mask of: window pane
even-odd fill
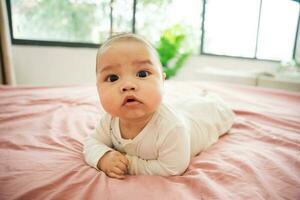
[[[283,60],[288,60],[292,59],[295,36],[297,27],[297,23],[299,11],[299,5],[297,2],[284,0],[263,0],[262,7],[261,19],[259,33],[259,37],[258,44],[257,57],[262,59]]]
[[[184,0],[186,1],[178,0],[144,0],[142,1],[138,1],[137,7],[136,18],[136,32],[146,37],[153,43],[159,41],[160,36],[164,30],[169,28],[176,24],[180,24],[184,29],[187,36],[186,41],[184,47],[191,50],[195,53],[198,53],[200,48],[201,28],[202,1],[196,0]]]
[[[92,43],[99,43],[108,37],[110,25],[109,15],[110,11],[109,6],[110,0],[11,0],[13,32],[13,37],[16,39],[55,41],[77,42]]]
[[[130,32],[132,31],[132,27],[133,9],[133,0],[114,0],[113,7],[113,32],[117,33],[124,32]]]
[[[203,49],[204,53],[211,53],[213,54],[224,55],[246,57],[254,57],[255,51],[256,38],[258,22],[259,12],[260,0],[228,0],[224,1],[216,0],[208,0],[206,6],[205,23],[204,32],[205,30],[204,44]]]

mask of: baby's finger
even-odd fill
[[[112,178],[123,179],[126,177],[124,175],[120,175],[113,172],[108,172],[107,175]]]
[[[125,164],[127,167],[129,163],[129,162],[127,158],[123,155],[122,155],[120,156],[119,157],[121,162]]]
[[[125,173],[125,171],[124,171],[118,167],[116,166],[112,168],[111,171],[112,172],[113,172],[119,175],[124,175]]]
[[[120,168],[124,173],[127,173],[127,168],[128,170],[127,166],[127,164],[126,166],[123,162],[119,161],[121,162],[116,163],[116,167]]]

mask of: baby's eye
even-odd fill
[[[107,75],[106,81],[109,82],[113,82],[118,80],[119,78],[117,75],[113,74],[108,76]]]
[[[137,75],[137,76],[141,78],[145,78],[145,77],[149,76],[149,72],[144,70],[142,70],[138,72]]]

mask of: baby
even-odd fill
[[[163,88],[165,77],[158,55],[154,47],[142,37],[135,34],[120,34],[109,39],[102,45],[97,54],[96,65],[97,87],[100,100],[103,107],[106,112],[100,120],[92,134],[87,137],[84,147],[84,154],[86,162],[91,166],[106,173],[109,177],[123,179],[127,173],[133,175],[139,174],[168,176],[182,174],[188,167],[190,159],[216,142],[219,136],[227,132],[232,126],[234,115],[230,108],[217,96],[213,94],[200,95],[190,98],[177,99],[170,103],[163,101]]]

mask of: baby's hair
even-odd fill
[[[106,48],[113,44],[113,43],[123,41],[135,41],[144,44],[154,55],[157,60],[157,63],[162,67],[159,57],[159,56],[154,46],[146,39],[140,35],[132,33],[123,33],[115,35],[114,35],[109,38],[103,43],[102,44],[98,50],[96,60],[96,71],[97,73],[97,68],[98,60],[100,56]]]

